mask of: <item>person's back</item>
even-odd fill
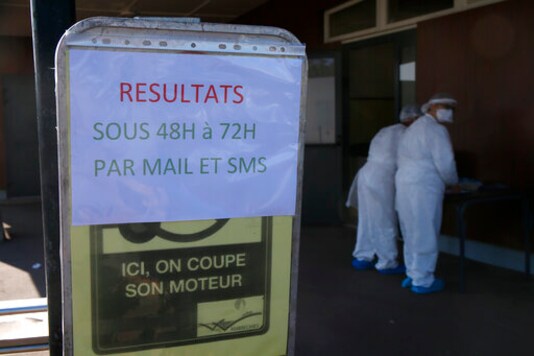
[[[395,190],[394,181],[396,166],[397,147],[401,135],[405,128],[403,124],[396,124],[382,129],[376,134],[371,143],[367,162],[359,171],[357,179],[358,203],[358,217],[357,242],[353,254],[356,260],[369,262],[373,260],[375,255],[379,258],[375,266],[378,271],[389,271],[398,267],[396,242],[397,232],[397,220],[394,205]]]
[[[394,193],[395,175],[397,168],[397,150],[400,139],[407,127],[402,124],[396,124],[381,129],[372,140],[370,146],[369,153],[366,164],[360,170],[358,184],[359,193],[364,189],[371,190],[378,201],[376,203],[394,207]]]
[[[396,162],[397,158],[397,149],[400,138],[407,126],[403,124],[395,124],[383,128],[375,135],[371,141],[366,162],[360,169],[354,179],[350,189],[346,205],[348,207],[358,207],[357,198],[357,186],[358,178],[365,172],[367,179],[376,179],[386,183],[387,185],[394,184],[394,176],[397,166]]]
[[[406,131],[399,143],[397,160],[398,170],[397,175],[406,183],[424,184],[428,182],[435,183],[437,187],[453,184],[457,181],[456,167],[448,133],[446,128],[429,115],[424,115],[415,121]]]
[[[401,134],[403,133],[406,128],[403,124],[395,124],[381,129],[373,138],[370,145],[367,162],[375,163],[384,165],[384,169],[396,168],[397,150]]]

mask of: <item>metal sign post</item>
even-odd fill
[[[37,130],[38,134],[43,227],[44,247],[46,269],[46,276],[49,328],[49,349],[51,355],[60,355],[62,346],[62,326],[60,256],[60,241],[57,151],[56,126],[56,114],[54,84],[54,53],[56,46],[63,33],[75,22],[75,0],[68,1],[60,0],[43,2],[36,0],[30,1],[31,9],[32,37],[36,95]]]
[[[304,112],[307,65],[304,46],[288,32],[279,28],[201,23],[195,19],[136,19],[94,18],[79,22],[62,37],[56,54],[64,329],[64,353],[84,355],[133,352],[152,355],[158,350],[175,355],[271,355],[294,354],[297,273],[302,177]]]

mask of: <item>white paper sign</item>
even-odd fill
[[[72,197],[72,225],[86,225],[137,222],[151,222],[295,214],[298,140],[302,60],[297,58],[171,53],[123,52],[72,49],[69,53],[69,75]]]

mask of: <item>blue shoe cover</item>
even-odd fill
[[[412,286],[412,279],[409,277],[407,277],[402,281],[401,286],[403,288],[411,288]]]
[[[377,270],[378,272],[385,275],[393,275],[404,274],[406,270],[405,266],[401,264],[394,268],[378,269]]]
[[[417,286],[413,286],[411,287],[411,291],[417,294],[426,294],[438,292],[443,290],[445,286],[445,284],[443,280],[439,279],[435,279],[431,286],[427,287]]]
[[[356,258],[355,257],[352,261],[352,265],[354,269],[359,270],[369,270],[374,268],[374,263],[371,261],[360,260]]]

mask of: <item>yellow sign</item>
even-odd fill
[[[73,352],[78,355],[135,353],[141,355],[283,355],[287,350],[293,217],[259,217],[254,218],[162,223],[131,224],[71,227]]]

